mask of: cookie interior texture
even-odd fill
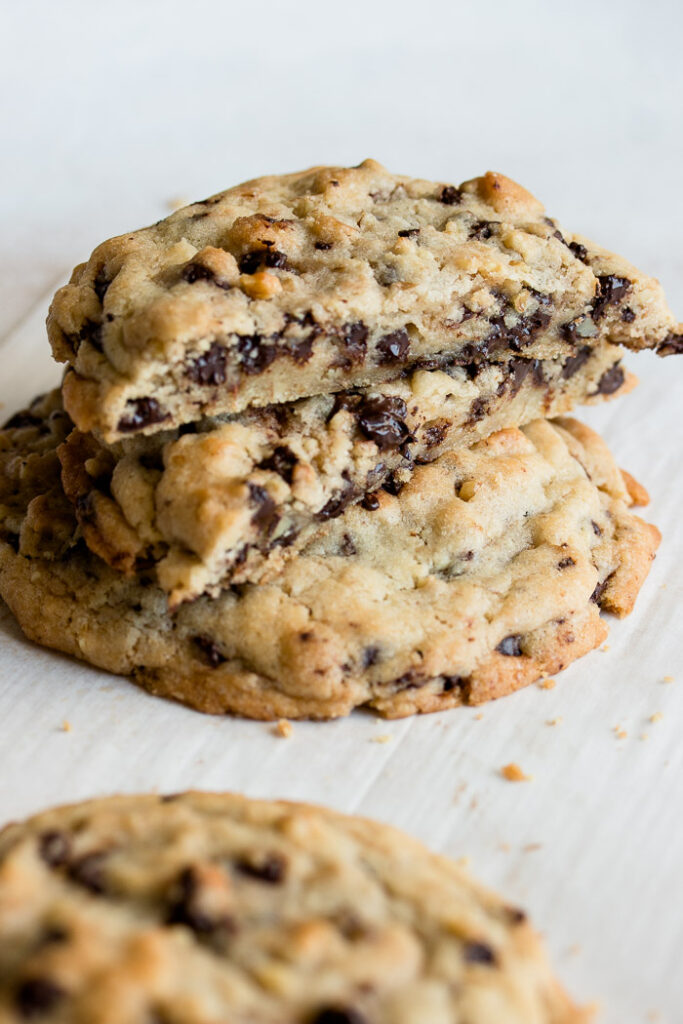
[[[410,837],[374,822],[300,804],[255,801],[228,794],[187,793],[171,797],[116,797],[52,810],[0,832],[0,1021],[13,1024],[32,1019],[59,1024],[151,1024],[216,1024],[455,1024],[576,1024],[589,1018],[576,1008],[552,974],[540,942],[521,911],[482,888],[453,863],[431,853]]]
[[[568,360],[602,342],[666,354],[683,351],[683,337],[656,281],[590,241],[560,229],[534,197],[504,176],[490,172],[458,187],[393,175],[371,159],[354,168],[317,168],[297,174],[256,179],[179,211],[156,225],[103,242],[55,296],[47,325],[55,357],[71,366],[64,384],[66,407],[81,431],[97,431],[108,443],[131,433],[152,433],[211,415],[391,380],[406,368],[439,361],[469,365],[517,357]]]
[[[129,573],[154,562],[159,583],[174,605],[206,593],[216,596],[225,585],[272,578],[288,558],[307,544],[327,520],[337,517],[345,508],[383,487],[390,491],[406,482],[416,465],[432,460],[451,448],[466,446],[499,429],[570,411],[577,402],[593,402],[627,393],[636,381],[620,367],[621,349],[605,344],[563,361],[516,358],[509,364],[423,369],[382,386],[347,391],[249,411],[232,417],[207,418],[198,424],[105,446],[93,435],[74,430],[59,452],[64,490],[73,503],[84,538],[90,549],[114,568]]]
[[[599,608],[621,615],[629,613],[659,543],[659,532],[631,513],[629,505],[647,500],[642,488],[617,468],[601,438],[574,420],[537,421],[522,429],[503,430],[465,450],[450,452],[416,469],[395,495],[382,490],[371,505],[349,507],[269,582],[229,587],[216,598],[202,597],[171,612],[152,571],[125,578],[85,548],[71,505],[62,492],[57,448],[71,430],[69,421],[50,395],[0,434],[0,592],[30,638],[135,680],[152,693],[177,699],[208,713],[232,712],[252,717],[337,717],[365,704],[390,717],[480,702],[505,694],[562,668],[603,641],[608,632]]]

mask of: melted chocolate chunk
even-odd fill
[[[376,347],[380,355],[378,362],[381,364],[389,364],[405,360],[410,347],[410,338],[406,329],[399,329],[382,337],[377,343]]]
[[[606,589],[608,583],[609,577],[603,581],[598,583],[592,592],[590,600],[596,604],[600,604],[601,599],[605,589]]]
[[[618,301],[624,296],[633,283],[628,279],[613,275],[604,275],[598,277],[598,286],[596,296],[593,302],[593,306],[592,315],[594,319],[600,318],[604,313],[607,306]]]
[[[265,264],[268,268],[281,269],[288,269],[288,262],[286,254],[278,250],[270,249],[265,255]]]
[[[343,536],[340,546],[340,554],[345,557],[350,557],[357,554],[357,549],[353,540],[349,534],[345,533]]]
[[[494,233],[494,227],[497,222],[481,221],[477,221],[472,224],[469,231],[469,237],[479,240],[488,240]]]
[[[576,564],[574,559],[572,557],[568,556],[559,561],[557,565],[558,570],[563,570]]]
[[[380,505],[380,503],[375,492],[370,492],[365,495],[361,503],[364,508],[369,511],[374,511],[378,509]]]
[[[514,396],[518,393],[530,372],[531,372],[534,384],[539,387],[544,385],[543,368],[542,360],[514,359],[508,364],[510,373],[509,381],[511,394]]]
[[[464,958],[466,963],[475,964],[481,964],[489,966],[494,966],[497,962],[495,954],[490,946],[481,942],[468,942],[464,944],[463,952]]]
[[[277,349],[274,344],[266,345],[264,337],[258,334],[241,336],[238,338],[237,347],[244,371],[249,375],[257,375],[263,372],[275,359],[277,355]]]
[[[266,489],[257,484],[249,483],[248,486],[250,498],[250,502],[256,509],[252,517],[252,521],[257,527],[268,535],[277,523],[279,517],[276,511],[276,506],[275,502],[268,493]]]
[[[588,254],[585,246],[576,242],[572,242],[567,245],[568,247],[579,260],[586,263]]]
[[[357,495],[356,489],[347,481],[343,489],[335,496],[329,499],[325,505],[317,514],[317,519],[323,521],[338,517]]]
[[[181,278],[189,284],[194,284],[195,282],[204,280],[212,282],[215,278],[215,274],[210,268],[200,263],[191,262],[184,267],[181,273]]]
[[[443,676],[442,692],[450,692],[456,689],[462,689],[466,682],[464,678],[458,675],[454,675],[450,676]]]
[[[563,379],[570,379],[588,360],[591,356],[593,351],[590,346],[583,346],[572,356],[567,359],[563,365],[562,374]]]
[[[39,848],[40,856],[47,865],[53,868],[64,865],[69,859],[71,848],[71,838],[67,833],[57,830],[52,830],[42,834],[39,839]]]
[[[434,447],[442,443],[448,433],[449,427],[448,421],[436,422],[430,426],[424,428],[423,433],[423,441],[428,448]]]
[[[69,865],[68,873],[71,880],[96,895],[102,894],[106,888],[103,870],[107,855],[106,851],[95,851],[80,858]]]
[[[94,290],[101,304],[102,303],[107,290],[111,283],[111,281],[106,273],[104,266],[102,266],[98,271],[93,284]]]
[[[364,323],[360,321],[345,326],[341,332],[341,342],[343,346],[343,351],[333,365],[348,368],[354,365],[359,365],[363,363],[366,357],[368,329]]]
[[[627,306],[622,309],[621,316],[621,320],[625,322],[630,323],[634,321],[636,316],[635,312],[631,308]]]
[[[29,1019],[42,1016],[54,1010],[66,995],[65,990],[56,982],[50,978],[38,977],[24,981],[18,989],[15,995],[15,1006],[20,1016],[25,1019]]]
[[[472,354],[476,356],[485,356],[502,349],[508,347],[515,351],[519,351],[532,343],[539,332],[547,327],[552,318],[550,314],[539,308],[534,313],[518,317],[514,323],[508,325],[503,315],[490,318],[491,328],[488,335]]]
[[[153,424],[162,422],[168,418],[168,414],[164,412],[156,398],[149,397],[127,401],[126,406],[128,413],[121,418],[118,424],[118,431],[123,432],[132,432]]]
[[[216,668],[227,660],[213,641],[209,637],[202,635],[192,637],[192,641],[208,661],[211,667]]]
[[[672,332],[658,345],[656,351],[659,356],[666,356],[674,354],[683,354],[683,334],[677,334]]]
[[[238,872],[246,876],[268,884],[280,884],[286,876],[287,864],[286,858],[281,853],[273,852],[256,859],[242,858],[236,862],[235,866]]]
[[[382,486],[382,489],[393,496],[398,496],[405,485],[405,481],[399,478],[393,473],[387,477]]]
[[[361,430],[366,437],[374,442],[381,450],[399,447],[410,438],[410,432],[405,422],[407,411],[406,403],[399,397],[393,396],[370,398],[363,401],[358,418],[358,423]]]
[[[513,656],[517,657],[522,655],[521,640],[521,635],[509,635],[501,640],[495,649],[500,653],[506,656]]]
[[[398,692],[410,689],[416,689],[422,687],[426,681],[423,675],[417,669],[412,669],[395,679],[391,685],[394,692]]]
[[[297,464],[297,458],[291,450],[286,446],[278,446],[270,457],[264,460],[260,463],[258,468],[274,471],[285,480],[288,484],[292,484],[294,468]]]
[[[314,248],[321,251],[326,251],[332,249],[332,243],[321,241],[316,241],[314,244]]]
[[[614,393],[623,385],[625,378],[624,372],[620,364],[616,364],[605,371],[599,380],[595,394],[609,395]]]
[[[409,229],[398,230],[398,237],[414,238],[420,235],[420,228],[411,228]]]
[[[195,383],[204,386],[215,386],[226,382],[226,369],[227,355],[226,351],[218,342],[214,341],[208,350],[196,359],[185,371],[185,375]]]
[[[462,195],[459,189],[451,185],[448,185],[443,188],[438,198],[440,202],[446,205],[456,205],[461,201]]]
[[[79,347],[81,342],[86,341],[90,343],[97,351],[102,352],[102,325],[90,320],[86,320],[78,333],[76,349]]]
[[[376,664],[380,659],[380,648],[375,645],[369,645],[363,650],[362,657],[362,666],[364,670]]]
[[[258,270],[265,255],[264,251],[252,251],[241,256],[238,262],[238,266],[241,273],[250,275],[254,273]]]
[[[488,404],[487,400],[481,397],[477,397],[471,403],[469,415],[467,423],[470,425],[480,421],[487,414],[488,408]]]
[[[324,1007],[316,1012],[307,1022],[307,1024],[368,1024],[367,1019],[356,1010],[350,1007]]]

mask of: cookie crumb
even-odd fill
[[[656,723],[662,720],[664,716],[662,712],[658,711],[653,714],[648,718],[651,723]]]
[[[558,716],[547,721],[546,725],[551,726],[556,726],[562,723],[562,716]]]
[[[550,690],[554,689],[556,685],[556,681],[551,678],[541,680],[538,684],[540,688],[546,690]]]
[[[65,719],[62,723],[61,727],[61,731],[66,732],[72,732],[72,726],[69,720]]]
[[[567,949],[567,956],[577,956],[582,950],[582,945],[576,943],[572,945]]]
[[[662,677],[662,682],[667,683],[673,683],[675,678],[671,675],[666,675]]]
[[[534,852],[541,849],[543,844],[539,842],[533,842],[526,844],[523,848],[523,853],[529,853]]]
[[[291,722],[286,719],[280,719],[276,724],[273,731],[278,736],[284,738],[290,738],[293,733],[293,728]]]
[[[661,1012],[658,1010],[649,1010],[646,1015],[646,1020],[650,1022],[657,1022],[661,1020]]]
[[[639,737],[641,741],[645,741],[649,739],[649,734],[646,732],[642,732]]]
[[[483,713],[479,713],[474,716],[475,721],[479,721],[483,720],[484,717]]]
[[[514,782],[531,781],[532,776],[525,774],[518,764],[514,763],[510,763],[501,768],[501,773],[504,778],[509,781]]]
[[[169,210],[176,211],[184,207],[189,205],[191,201],[187,197],[181,196],[173,197],[167,200],[166,205]]]
[[[607,653],[610,649],[610,645],[609,644],[605,644],[600,648],[601,652]]]
[[[613,729],[617,739],[623,739],[627,738],[628,734],[626,730],[620,725],[615,725]]]
[[[371,741],[376,743],[383,744],[390,742],[392,737],[388,734],[383,734],[371,737]]]

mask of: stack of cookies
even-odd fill
[[[202,710],[259,717],[335,717],[367,704],[389,717],[483,702],[558,670],[602,642],[607,632],[599,611],[630,612],[660,537],[630,510],[648,499],[642,487],[618,469],[601,438],[566,415],[575,406],[625,395],[636,381],[621,366],[624,349],[683,352],[683,337],[656,282],[606,250],[559,227],[527,191],[493,172],[456,187],[392,175],[372,160],[353,168],[326,168],[255,180],[181,210],[155,225],[102,243],[54,298],[47,325],[55,358],[68,365],[61,388],[12,418],[0,435],[0,590],[27,635]]]

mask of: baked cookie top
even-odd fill
[[[55,296],[47,323],[55,357],[72,365],[65,382],[66,407],[80,429],[97,431],[108,441],[135,432],[149,433],[197,418],[392,379],[407,365],[456,356],[464,365],[524,352],[532,358],[565,358],[601,340],[668,353],[683,349],[683,341],[658,284],[615,255],[558,228],[531,194],[504,176],[490,172],[457,187],[394,175],[370,159],[353,168],[315,168],[301,173],[256,179],[179,211],[155,225],[102,243]]]
[[[41,494],[39,463],[22,498],[28,530],[16,506],[5,524],[0,504],[0,591],[28,636],[114,672],[127,675],[152,692],[176,698],[204,711],[240,713],[251,717],[336,717],[366,704],[391,717],[481,702],[511,692],[544,674],[556,672],[603,641],[607,632],[599,607],[624,615],[630,611],[660,539],[658,531],[631,513],[628,506],[647,497],[628,476],[621,475],[600,437],[574,421],[538,421],[522,429],[503,430],[468,448],[446,453],[432,463],[417,466],[404,486],[377,492],[372,502],[347,508],[268,582],[227,587],[215,598],[201,597],[172,612],[152,570],[126,578],[84,548],[72,513],[70,536]],[[40,426],[28,425],[5,433],[7,476],[18,472],[43,442]],[[52,451],[41,451],[48,491],[54,495]]]
[[[0,1022],[14,1024],[32,1019],[59,1024],[216,1024],[454,1024],[577,1024],[588,1019],[571,1002],[551,972],[543,950],[524,913],[479,886],[452,862],[433,854],[411,838],[384,825],[301,804],[255,801],[228,794],[189,793],[170,797],[116,797],[52,810],[0,832]]]

